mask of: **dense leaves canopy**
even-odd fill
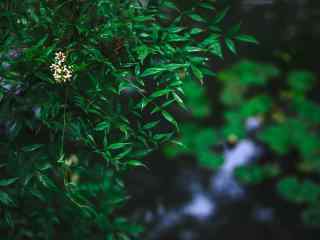
[[[128,223],[114,211],[127,200],[121,178],[122,173],[132,167],[143,166],[139,159],[163,143],[169,141],[178,129],[178,124],[170,112],[170,107],[174,105],[184,107],[182,86],[184,81],[193,79],[200,84],[207,75],[214,75],[207,61],[213,57],[223,58],[223,46],[235,53],[235,41],[256,42],[254,38],[239,33],[240,25],[236,25],[226,32],[219,27],[228,10],[217,11],[210,1],[198,1],[191,10],[181,11],[172,1],[159,1],[146,6],[139,1],[97,0],[88,1],[42,0],[11,0],[0,2],[0,122],[1,126],[0,151],[0,211],[1,217],[0,228],[2,239],[126,239],[139,233],[142,229]]]

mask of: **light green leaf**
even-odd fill
[[[165,71],[167,69],[156,67],[152,67],[147,69],[141,74],[141,77],[146,77],[150,76],[157,75]]]
[[[203,76],[204,78],[202,71],[200,69],[193,65],[191,65],[191,67],[192,71],[195,76],[200,82],[202,85],[203,83]]]
[[[132,143],[115,143],[110,145],[109,144],[108,149],[112,149],[113,150],[122,148],[131,144]]]
[[[191,14],[189,15],[188,15],[192,20],[200,22],[206,22],[205,19],[203,19],[200,15],[196,14]]]
[[[102,131],[109,128],[110,127],[110,123],[109,122],[103,121],[104,122],[100,122],[100,123],[96,125],[95,130],[98,131]]]
[[[226,37],[225,42],[228,48],[232,53],[237,54],[236,48],[234,43],[231,39],[227,38]]]
[[[137,50],[138,58],[139,59],[141,63],[143,63],[145,59],[149,54],[150,53],[150,49],[145,45],[144,45],[137,47],[136,52]]]
[[[127,165],[135,167],[143,167],[147,168],[147,166],[141,162],[136,160],[128,160],[130,161],[126,162]]]
[[[250,35],[242,34],[237,36],[236,35],[235,39],[240,41],[245,42],[257,44],[259,43],[256,39],[256,38]]]
[[[210,49],[211,52],[221,58],[223,58],[223,55],[221,45],[219,41],[220,40],[217,40],[211,44]]]
[[[174,118],[170,113],[166,111],[163,111],[161,112],[165,119],[171,123],[178,129],[178,124]]]
[[[194,35],[202,33],[204,30],[199,28],[192,28],[190,32],[191,35]]]

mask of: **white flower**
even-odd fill
[[[54,63],[51,64],[50,68],[53,73],[53,77],[56,82],[59,83],[63,83],[67,82],[71,80],[73,71],[71,66],[67,65],[65,61],[66,61],[66,57],[64,53],[62,52],[57,52],[55,55]]]

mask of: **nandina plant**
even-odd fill
[[[127,239],[136,235],[141,231],[140,227],[130,224],[116,213],[116,209],[122,207],[127,198],[121,176],[132,167],[144,166],[140,159],[163,143],[171,140],[178,130],[178,125],[169,108],[174,105],[184,107],[182,84],[185,79],[193,79],[199,83],[203,82],[205,76],[214,74],[206,62],[213,57],[221,58],[224,45],[235,53],[235,41],[256,42],[251,36],[239,34],[240,25],[236,25],[225,33],[219,26],[228,10],[217,11],[210,1],[196,1],[191,10],[181,11],[171,0],[149,2],[134,0],[76,0],[72,1],[60,0],[47,1],[43,0],[7,0],[0,2],[0,60],[0,123],[1,127],[0,150],[1,159],[0,168],[1,175],[0,188],[1,239],[19,240],[27,239]]]

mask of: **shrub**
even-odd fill
[[[143,166],[139,159],[163,143],[171,140],[178,128],[178,124],[168,109],[173,105],[184,107],[182,86],[185,79],[195,79],[199,82],[212,73],[207,61],[213,57],[222,58],[223,45],[235,53],[235,41],[256,42],[252,37],[240,34],[238,24],[225,33],[219,26],[228,11],[217,11],[210,1],[197,1],[192,10],[180,11],[172,1],[160,1],[146,5],[144,1],[94,0],[90,1],[42,0],[12,0],[0,2],[0,50],[1,54],[0,81],[0,120],[1,128],[0,153],[1,157],[0,204],[1,221],[0,226],[2,239],[126,239],[139,233],[141,228],[129,223],[117,214],[117,209],[123,206],[127,198],[121,176],[132,167]]]

